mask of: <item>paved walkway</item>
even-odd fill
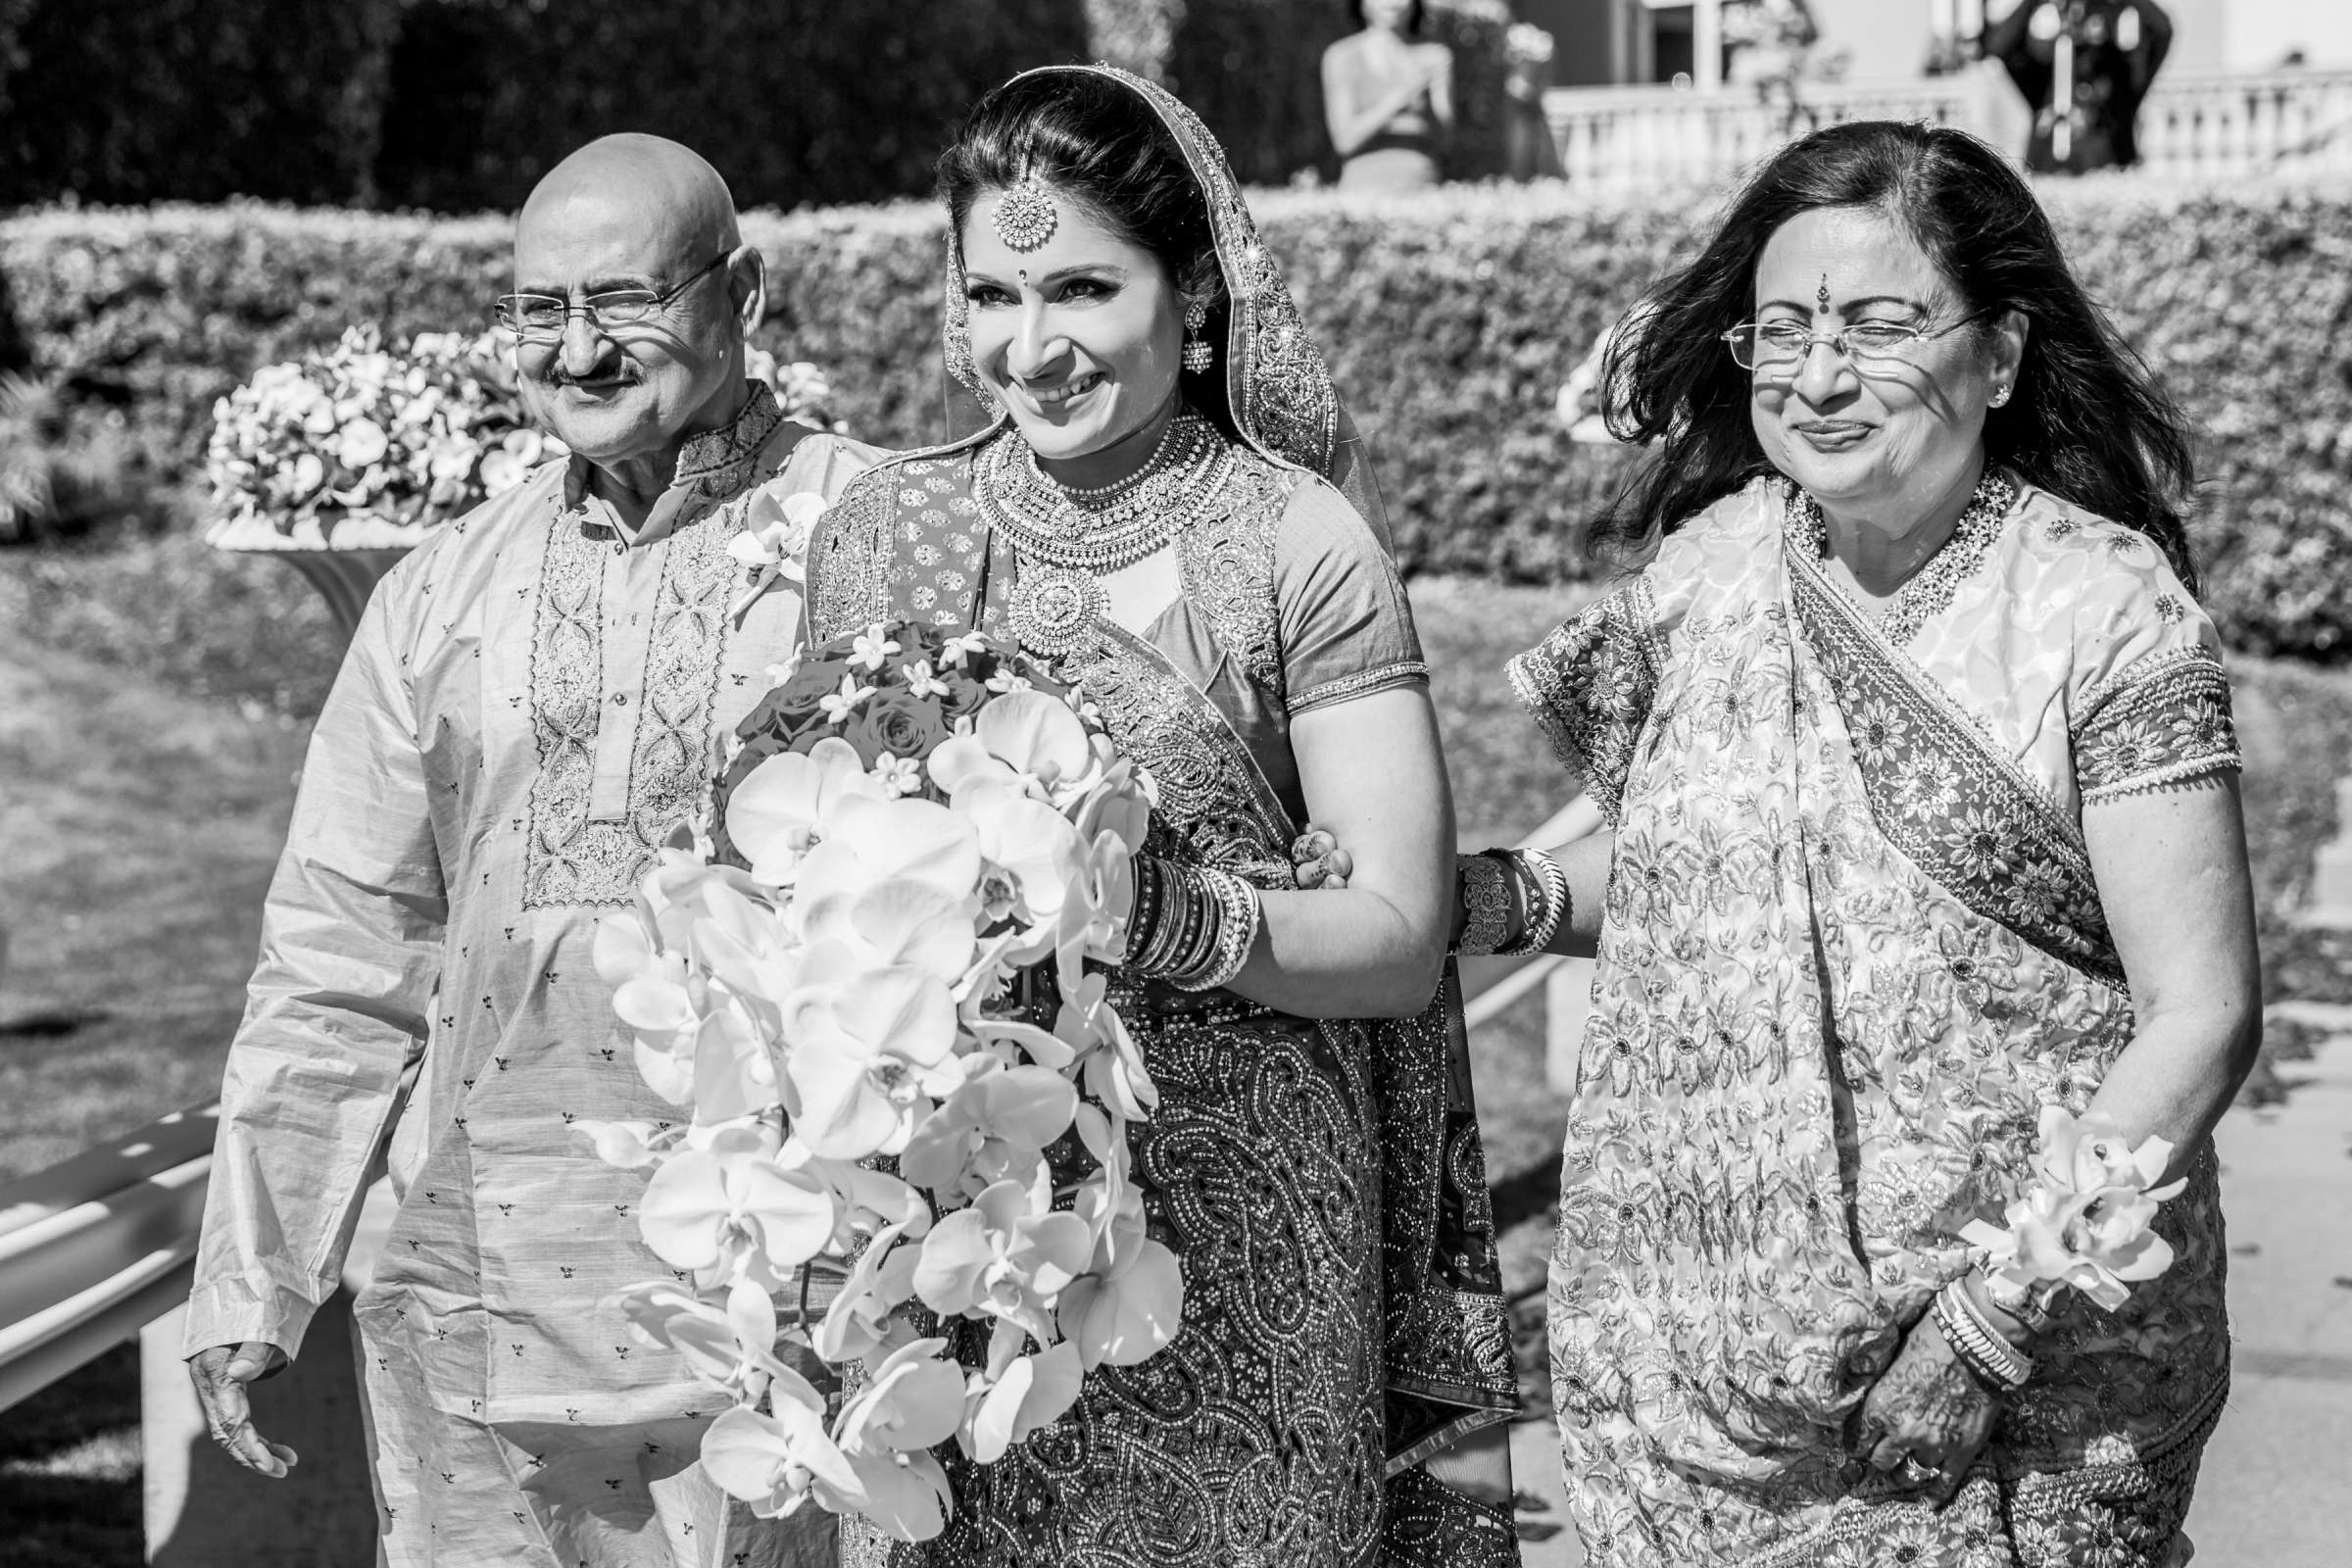
[[[2352,1568],[2352,1007],[2288,1003],[2273,1012],[2340,1033],[2325,1042],[2310,1062],[2280,1064],[2292,1092],[2283,1106],[2230,1111],[2217,1134],[2230,1245],[2230,1301],[2235,1341],[2233,1394],[2207,1452],[2189,1523],[2198,1568]],[[1564,1518],[1557,1444],[1547,1422],[1529,1422],[1513,1430],[1525,1568],[1580,1568],[1582,1557]]]

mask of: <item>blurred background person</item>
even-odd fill
[[[1423,0],[1356,0],[1355,12],[1362,28],[1327,48],[1321,69],[1327,127],[1334,147],[1343,160],[1340,188],[1351,190],[1399,191],[1426,188],[1441,181],[1440,154],[1455,123],[1452,54],[1444,44],[1422,40]]]
[[[1531,24],[1513,23],[1505,35],[1505,172],[1513,180],[1526,181],[1541,177],[1559,177],[1563,172],[1558,151],[1544,112],[1543,95],[1550,84],[1556,48],[1552,34]]]
[[[1984,56],[1999,61],[2034,113],[2026,164],[2035,172],[2078,172],[2137,163],[2136,118],[2169,50],[2174,32],[2170,17],[2154,0],[2027,0],[1984,32]]]

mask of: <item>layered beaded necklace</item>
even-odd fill
[[[998,442],[984,455],[974,473],[974,495],[994,527],[1013,547],[1020,572],[1008,607],[1012,627],[1022,645],[1052,657],[1077,649],[1109,603],[1101,576],[1136,564],[1157,551],[1205,511],[1232,471],[1232,450],[1205,417],[1181,410],[1170,422],[1151,457],[1136,473],[1111,485],[1083,490],[1060,485],[1043,472],[1031,448],[1017,437]]]
[[[1905,645],[1929,619],[1950,605],[1959,588],[1993,544],[2020,494],[2016,483],[1989,468],[1982,477],[1970,503],[1950,535],[1886,605],[1877,624],[1882,634],[1895,647]],[[1827,523],[1819,503],[1808,493],[1796,487],[1789,515],[1795,532],[1816,560],[1826,560],[1830,553]]]

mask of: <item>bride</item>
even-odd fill
[[[1153,1230],[1183,1260],[1187,1321],[1176,1343],[1139,1367],[1097,1369],[1073,1411],[986,1468],[950,1464],[958,1495],[947,1535],[919,1546],[850,1536],[852,1563],[1231,1566],[1516,1563],[1503,1422],[1516,1405],[1456,986],[1445,962],[1454,828],[1424,664],[1362,451],[1217,145],[1193,114],[1157,87],[1105,68],[1055,68],[1021,75],[985,98],[940,165],[953,234],[945,327],[949,367],[994,416],[975,437],[882,465],[843,494],[808,553],[811,639],[901,616],[1010,636],[1081,686],[1159,790],[1124,965],[1109,978],[1162,1098],[1132,1151]],[[1287,848],[1310,811],[1349,844],[1354,871],[1343,891],[1296,892]]]

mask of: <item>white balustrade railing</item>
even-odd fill
[[[1544,106],[1569,180],[1616,191],[1720,184],[1741,172],[1793,135],[1821,125],[1861,119],[1898,119],[1958,125],[2022,152],[2024,104],[1986,72],[1907,81],[1798,84],[1793,99],[1766,101],[1747,85],[1701,91],[1665,85],[1555,88],[1546,93]],[[2252,74],[2162,74],[2142,109],[2138,128],[2143,170],[2199,176],[2234,176],[2283,169],[2352,170],[2352,71],[2294,71]]]

